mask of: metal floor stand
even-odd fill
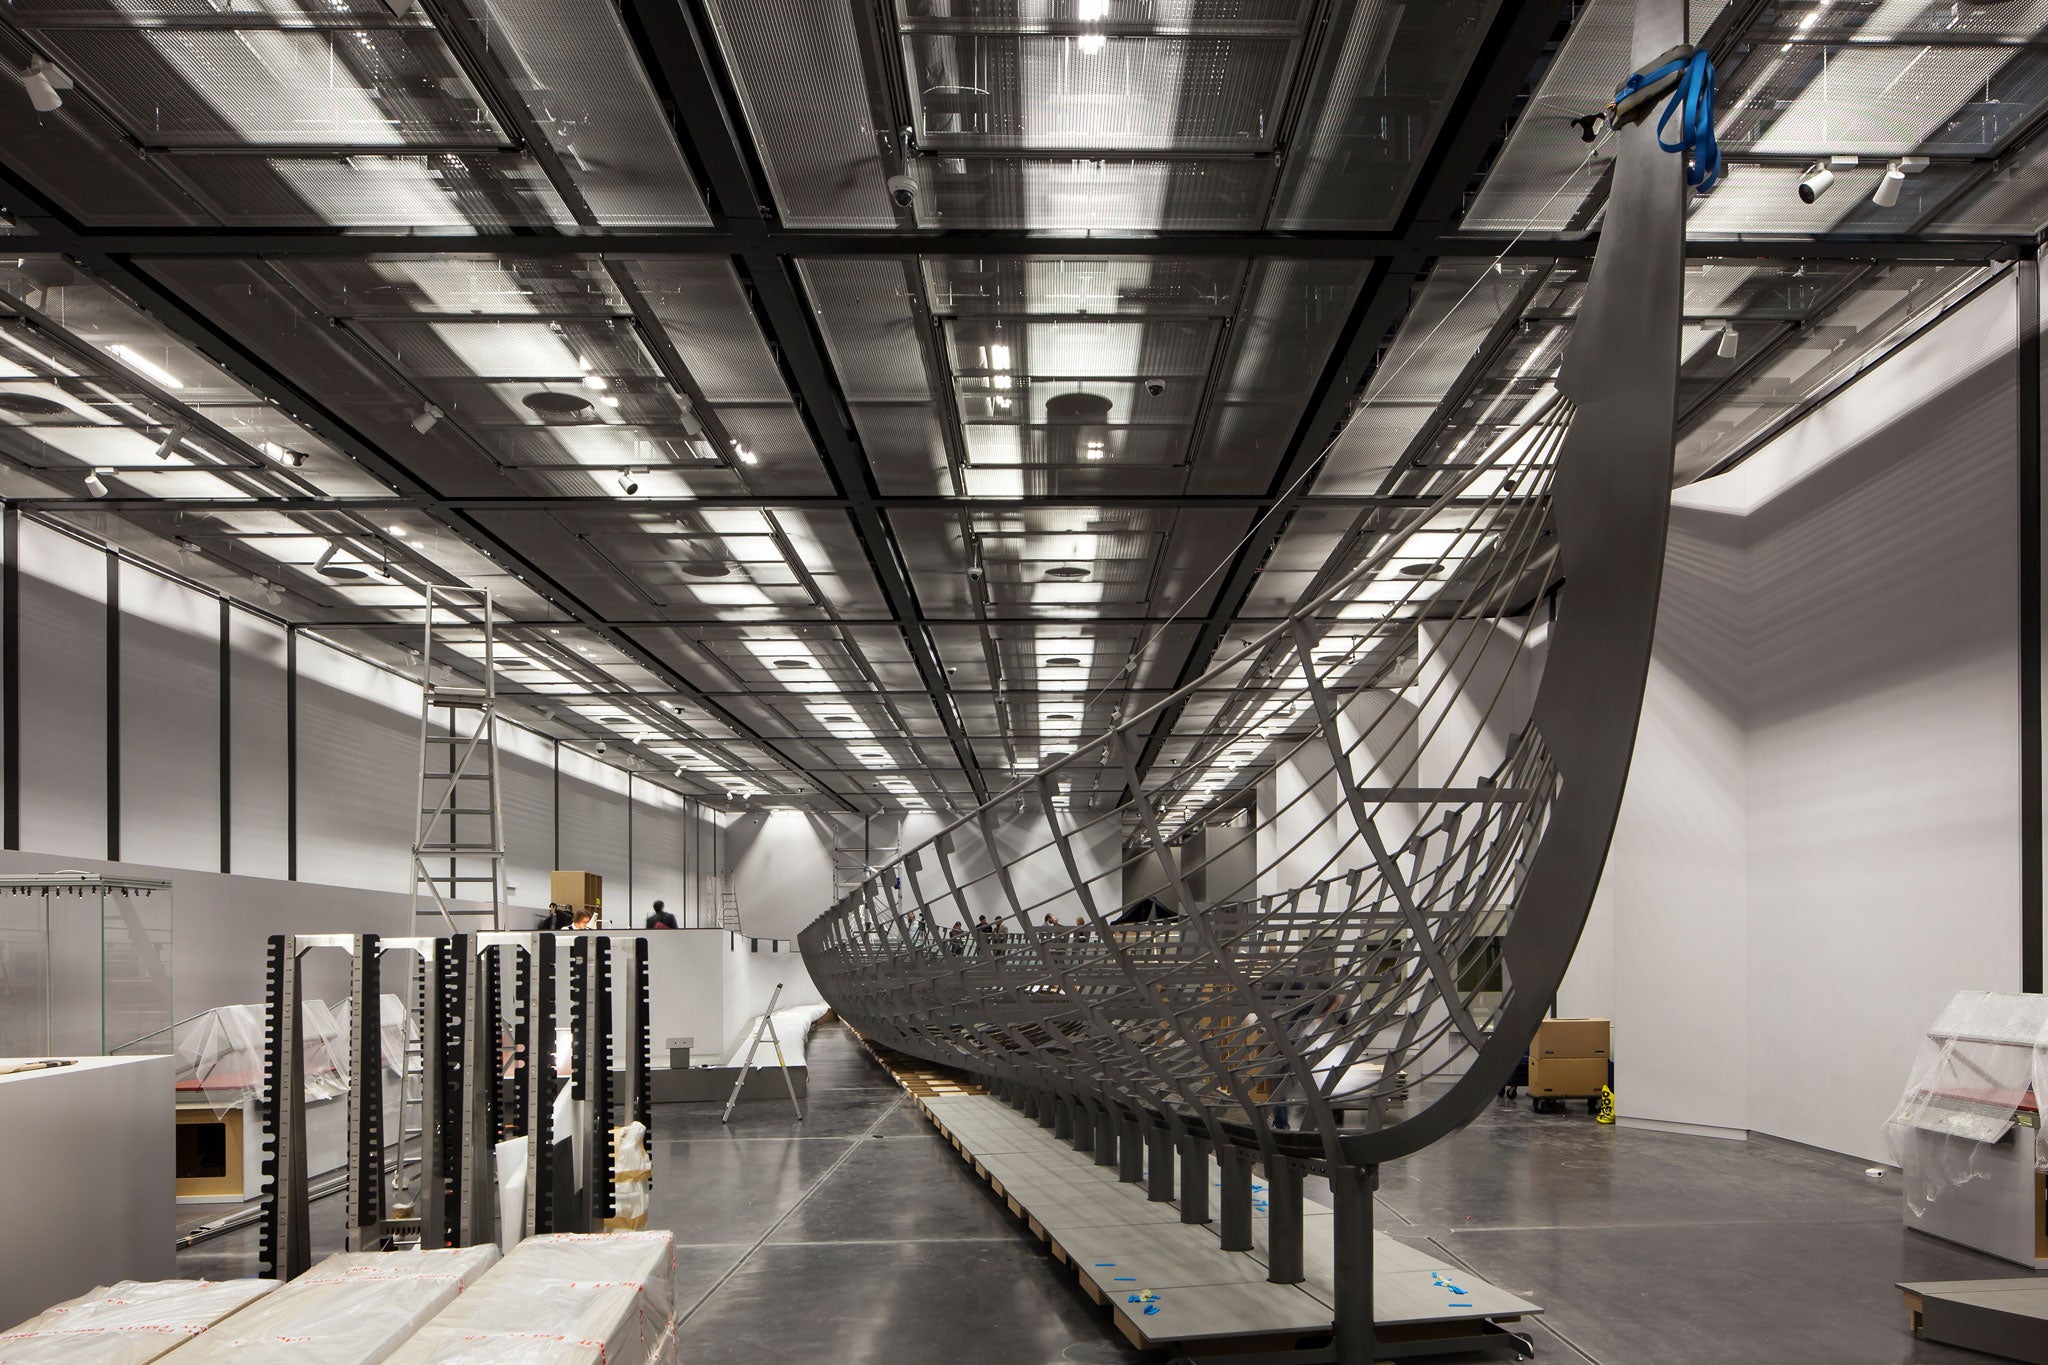
[[[796,1095],[792,1078],[772,1021],[784,985],[777,983],[767,1008],[755,1027],[722,1117],[721,1122],[728,1123],[751,1071],[755,1054],[765,1037],[772,1045],[798,1121],[804,1118],[802,1107]]]

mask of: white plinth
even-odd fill
[[[174,1061],[172,1057],[81,1057],[73,1067],[0,1076],[0,1127],[9,1157],[0,1164],[0,1223],[11,1247],[6,1275],[0,1275],[0,1331],[59,1302],[122,1279],[159,1280],[175,1275]]]

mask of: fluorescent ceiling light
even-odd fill
[[[184,387],[183,382],[163,368],[140,355],[132,348],[121,342],[106,345],[105,350],[131,368],[145,375],[164,387],[180,391]]]

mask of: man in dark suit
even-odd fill
[[[652,912],[647,918],[645,927],[650,930],[655,929],[679,929],[679,923],[674,915],[666,911],[662,900],[654,900],[652,907]]]

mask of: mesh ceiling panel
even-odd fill
[[[2022,50],[1945,46],[1832,47],[1797,43],[1778,48],[1757,47],[1721,76],[1717,107],[1719,140],[1725,154],[1889,156],[1925,152],[1975,156],[1989,153],[2031,120],[2048,97],[2048,54]]]
[[[921,399],[930,394],[911,296],[915,264],[906,260],[810,260],[800,266],[803,280],[816,307],[845,394],[852,400]]]
[[[910,170],[920,187],[919,221],[923,226],[1138,231],[1161,229],[1242,228],[1260,225],[1274,170],[1267,160],[1141,161],[1114,158],[981,160],[920,159]]]
[[[436,32],[408,29],[302,30],[55,29],[44,30],[40,39],[83,86],[108,105],[143,145],[176,148],[271,146],[402,148],[415,143],[463,150],[504,146],[507,138]]]
[[[944,154],[1050,150],[1081,151],[1221,151],[1270,148],[1293,53],[1292,38],[1112,36],[1098,43],[1082,36],[977,34],[913,34],[904,39],[904,57],[914,93],[919,147]]]
[[[574,218],[532,157],[511,155],[439,154],[331,159],[234,157],[181,158],[177,171],[226,224],[241,226],[460,229],[484,231],[529,226],[573,227]]]

